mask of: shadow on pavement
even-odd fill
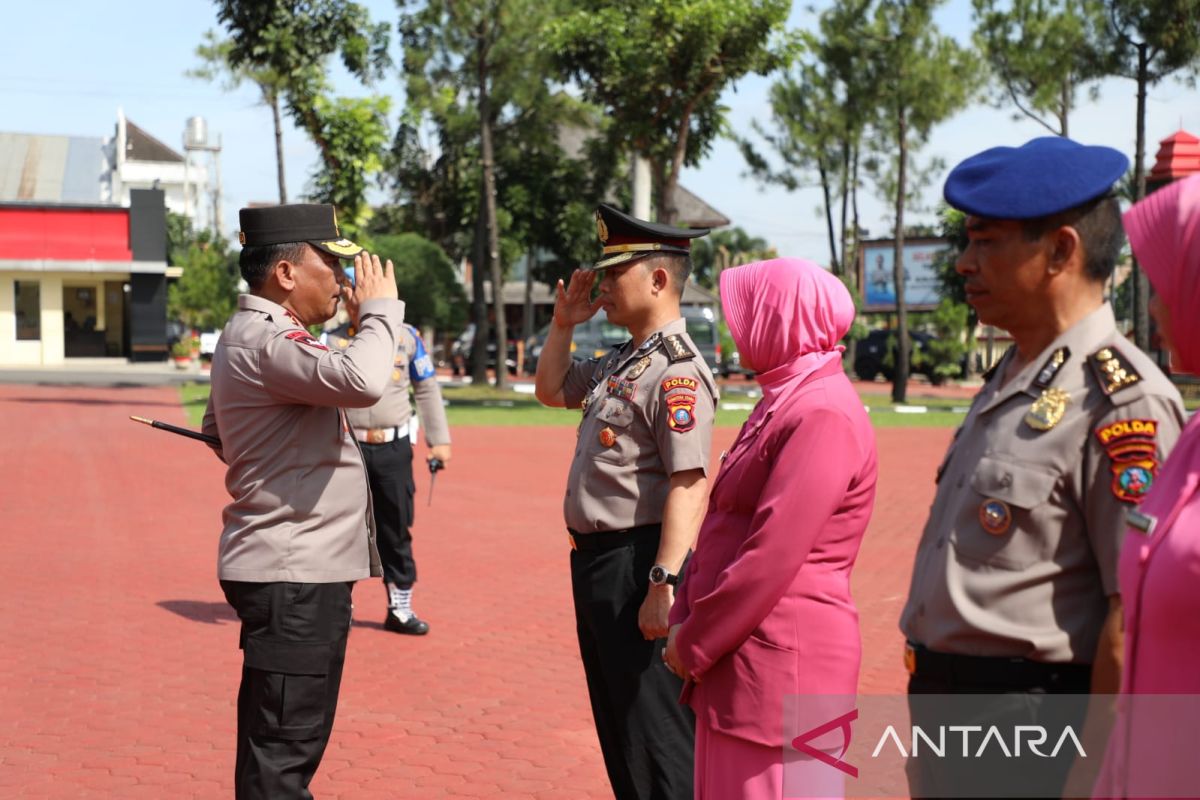
[[[156,603],[159,607],[192,621],[213,624],[237,623],[239,620],[234,610],[226,602],[218,602],[183,600],[164,600]]]

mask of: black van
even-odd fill
[[[600,309],[594,317],[575,327],[572,343],[572,356],[577,360],[602,357],[614,346],[620,345],[630,339],[628,330],[609,322],[604,311]],[[720,362],[720,348],[718,327],[711,309],[688,306],[682,309],[686,330],[711,372],[716,376]],[[547,324],[527,342],[525,363],[527,372],[533,375],[549,328]]]

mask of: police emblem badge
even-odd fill
[[[625,376],[626,381],[633,381],[640,377],[652,363],[652,358],[648,355],[638,360],[631,370]]]
[[[1070,396],[1068,392],[1055,388],[1048,388],[1043,390],[1041,394],[1031,406],[1024,418],[1025,423],[1035,430],[1044,432],[1052,429],[1060,422],[1070,401]]]

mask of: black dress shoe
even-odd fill
[[[385,630],[398,633],[412,635],[424,635],[428,633],[429,629],[429,624],[412,615],[407,621],[402,621],[394,614],[389,611],[385,619],[384,626]]]

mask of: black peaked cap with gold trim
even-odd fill
[[[339,258],[352,258],[364,249],[351,241],[342,237],[337,225],[335,208],[328,204],[291,204],[287,205],[245,208],[239,211],[240,230],[239,241],[244,246],[257,246],[304,242]]]
[[[596,221],[598,238],[603,247],[602,258],[590,268],[595,271],[627,263],[635,259],[654,254],[669,254],[690,255],[691,240],[709,234],[710,228],[681,228],[642,220],[627,214],[607,204],[601,204],[596,210]]]

